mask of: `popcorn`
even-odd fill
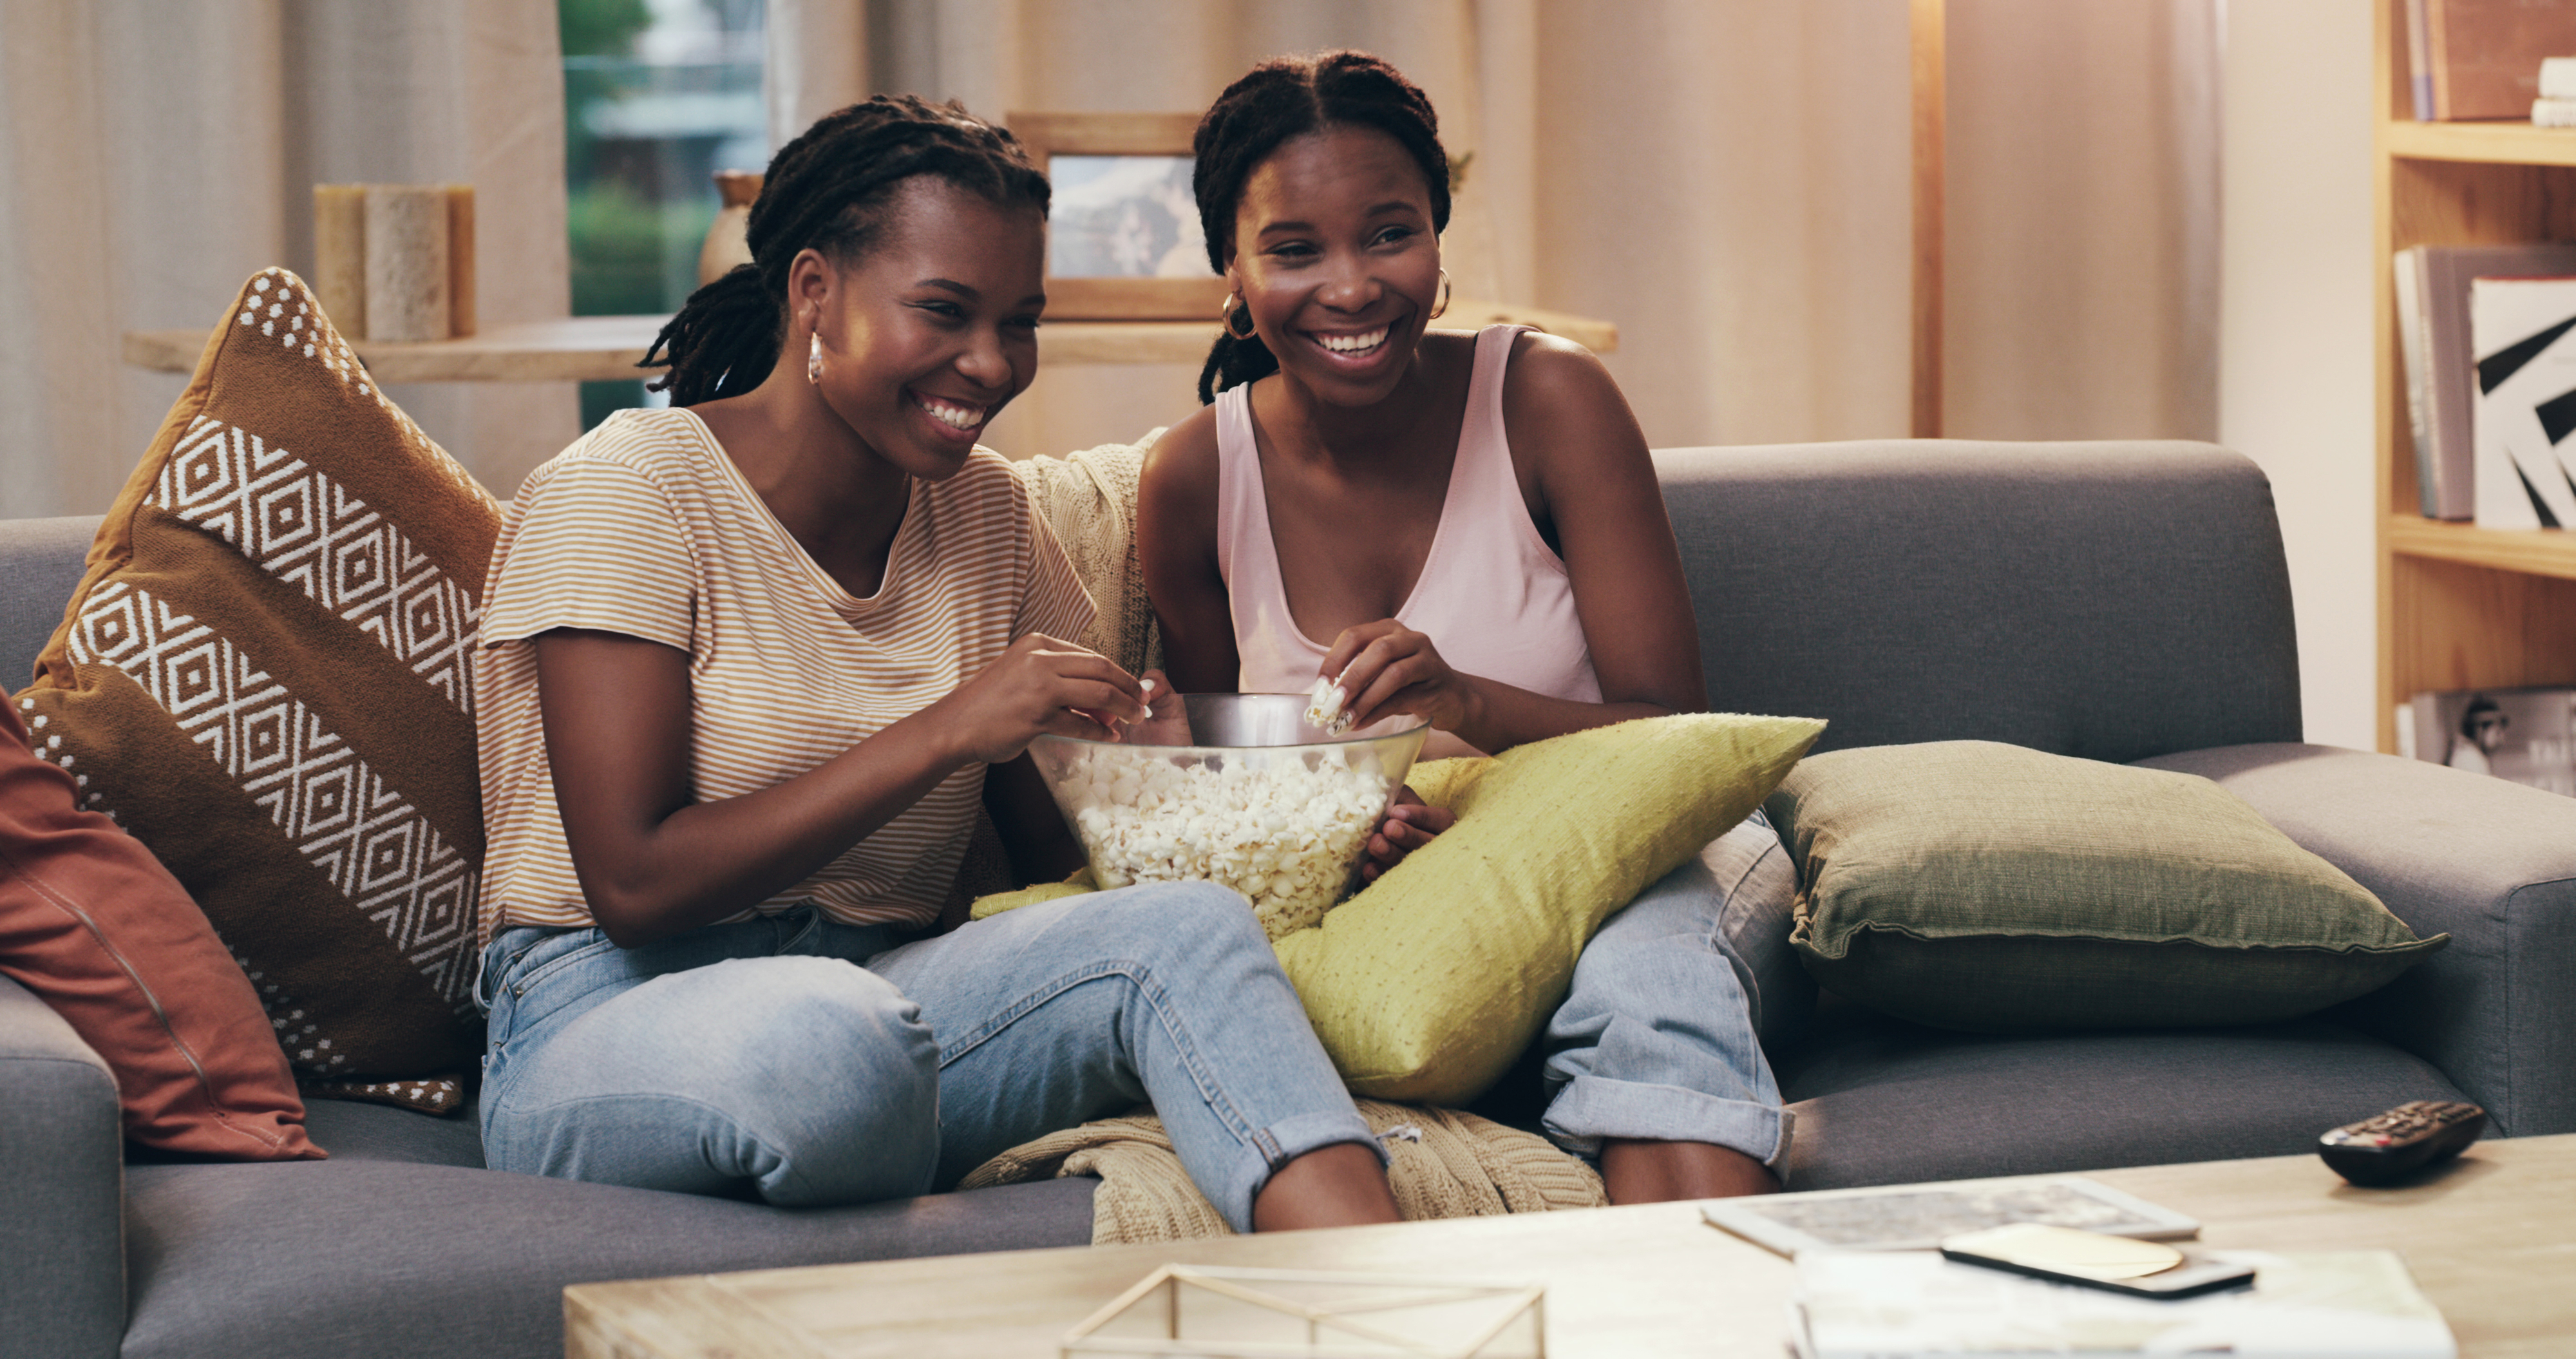
[[[1082,750],[1051,780],[1104,889],[1144,882],[1211,880],[1244,894],[1271,939],[1314,924],[1337,902],[1394,788],[1375,753],[1363,747],[1278,747],[1180,754],[1164,749],[1100,746]]]
[[[1310,703],[1304,715],[1306,723],[1337,737],[1347,733],[1353,723],[1352,716],[1343,710],[1348,698],[1335,679],[1319,676],[1310,692]]]

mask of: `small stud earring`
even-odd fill
[[[823,370],[823,351],[818,332],[810,337],[809,357],[807,367],[808,382],[819,385]]]

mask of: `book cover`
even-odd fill
[[[2439,460],[2433,436],[2432,402],[2428,388],[2429,314],[2423,298],[2422,259],[2426,246],[2399,251],[2393,258],[2401,360],[2409,420],[2409,432],[2418,481],[2419,506],[2426,517],[2440,518]]]
[[[2475,520],[2481,527],[2507,529],[2576,527],[2576,477],[2560,458],[2555,445],[2576,432],[2576,401],[2561,399],[2576,396],[2576,343],[2568,340],[2576,325],[2576,278],[2476,279],[2471,282],[2471,338],[2476,359],[2475,462]]]
[[[2525,119],[2538,92],[2540,63],[2546,57],[2576,55],[2576,0],[2425,0],[2425,40],[2433,119],[2439,120]]]
[[[2419,487],[2430,482],[2419,503],[2426,517],[2465,522],[2475,517],[2475,370],[2468,312],[2470,283],[2476,277],[2539,277],[2576,275],[2576,244],[2527,243],[2503,245],[2413,247],[2398,257],[2412,260],[2419,338],[2424,354],[2425,441],[2416,444]]]
[[[2413,727],[2412,753],[2417,758],[2490,775],[2567,796],[2576,796],[2576,687],[2539,687],[2418,693],[2407,707]]]
[[[2418,121],[2435,121],[2432,93],[2427,6],[2430,0],[2406,0],[2405,14],[2408,67],[2408,85],[2413,117]]]

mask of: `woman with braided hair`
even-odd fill
[[[531,475],[510,508],[488,575],[474,681],[489,845],[479,911],[485,946],[477,996],[491,1011],[481,1110],[487,1159],[498,1169],[806,1206],[925,1194],[1026,1139],[1150,1099],[1199,1187],[1240,1230],[1394,1220],[1380,1156],[1252,918],[1233,894],[1197,883],[1143,887],[1035,907],[925,938],[954,877],[980,796],[1020,848],[1069,868],[1073,844],[1022,754],[1041,731],[1103,737],[1143,712],[1144,683],[1070,642],[1092,609],[1067,560],[1004,463],[975,436],[1033,377],[1047,185],[1008,134],[947,105],[884,96],[828,116],[777,154],[747,226],[753,262],[700,290],[661,335],[674,407],[621,412]]]
[[[1195,189],[1212,265],[1232,284],[1220,337],[1201,377],[1203,410],[1173,428],[1149,453],[1139,497],[1139,549],[1173,681],[1182,689],[1304,692],[1330,678],[1357,723],[1408,712],[1435,727],[1426,755],[1490,752],[1576,730],[1705,706],[1696,632],[1676,545],[1641,432],[1611,377],[1582,346],[1512,325],[1470,333],[1429,330],[1448,296],[1438,237],[1449,216],[1447,165],[1429,99],[1385,61],[1349,51],[1264,62],[1224,91],[1195,133]],[[1719,929],[1725,898],[1694,860],[1613,916],[1579,958],[1570,997],[1548,1024],[1544,1131],[1563,1148],[1597,1159],[1614,1203],[1770,1190],[1787,1141],[1775,1083],[1754,1037],[1745,980]],[[1370,877],[1448,827],[1448,813],[1411,801],[1394,809],[1371,845]]]

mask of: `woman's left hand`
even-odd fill
[[[1438,730],[1456,732],[1472,723],[1481,698],[1471,678],[1454,671],[1440,654],[1431,638],[1391,618],[1345,628],[1327,654],[1320,673],[1335,678],[1344,695],[1343,709],[1359,727],[1398,712],[1420,717]]]
[[[1452,828],[1456,820],[1454,812],[1422,802],[1409,786],[1400,789],[1383,825],[1367,842],[1367,857],[1360,864],[1363,880],[1372,882],[1439,834]]]

